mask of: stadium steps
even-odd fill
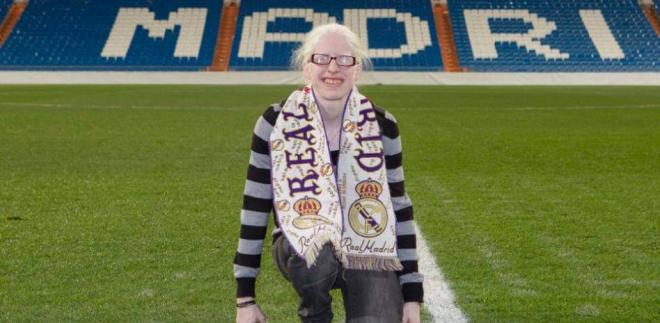
[[[658,36],[660,36],[660,18],[654,8],[651,4],[640,4],[645,15],[650,24],[653,28]]]
[[[233,39],[235,34],[239,10],[237,2],[232,1],[225,4],[222,13],[220,21],[220,31],[217,38],[213,59],[213,64],[209,68],[210,71],[227,71],[228,69],[232,48]]]
[[[2,47],[14,28],[17,23],[20,19],[27,5],[27,2],[14,2],[10,8],[1,25],[0,26],[0,48]]]
[[[435,4],[433,7],[433,13],[435,20],[436,31],[440,46],[441,55],[443,60],[444,70],[447,72],[460,72],[461,70],[458,58],[451,25],[449,18],[449,13],[446,4]]]

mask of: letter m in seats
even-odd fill
[[[180,8],[175,12],[170,12],[168,20],[156,20],[154,13],[147,8],[120,8],[109,36],[101,54],[102,57],[111,58],[125,58],[129,49],[138,25],[147,30],[150,38],[164,38],[166,30],[174,30],[175,26],[180,26],[180,32],[175,46],[174,57],[189,57],[198,58],[207,15],[207,8]]]

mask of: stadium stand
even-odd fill
[[[236,22],[238,18],[238,3],[233,1],[224,4],[222,12],[218,35],[215,48],[212,65],[208,69],[212,71],[227,71],[228,69],[234,35],[236,30]]]
[[[521,71],[526,72],[567,71],[572,72],[595,71],[660,71],[660,40],[644,16],[637,0],[614,1],[610,0],[517,1],[493,0],[488,2],[473,0],[450,1],[448,2],[461,66],[472,71]]]
[[[83,2],[75,0],[32,0],[8,40],[0,50],[0,65],[3,69],[26,70],[37,70],[41,69],[58,70],[199,70],[211,65],[221,7],[219,1],[207,0],[187,0],[184,6],[181,2],[134,0],[121,0],[117,1],[91,0]]]
[[[9,2],[0,4],[0,48],[2,47],[9,36],[25,10],[26,4],[25,2],[14,1],[13,3]]]
[[[369,49],[375,70],[441,70],[442,65],[431,8],[429,1],[412,2],[394,0],[340,1],[314,2],[295,0],[266,1],[252,0],[242,0],[240,4],[240,12],[230,66],[235,70],[285,70],[289,68],[291,52],[314,25],[330,22],[342,22],[358,33]]]
[[[460,71],[459,61],[457,56],[454,38],[450,21],[449,14],[446,3],[434,3],[433,8],[433,12],[438,40],[442,49],[441,52],[445,72],[456,72]]]
[[[660,18],[659,13],[656,8],[654,2],[642,1],[641,5],[644,13],[649,23],[653,28],[658,36],[660,37]]]
[[[13,0],[0,0],[0,24],[5,17],[5,16],[8,11],[9,8],[13,2]]]
[[[376,71],[467,71],[490,72],[660,72],[660,35],[651,27],[658,21],[659,1],[617,0],[462,0],[432,1],[372,0],[356,1],[254,0],[228,1],[203,0],[159,1],[151,0],[31,0],[0,48],[0,70],[81,70],[250,71],[289,70],[291,52],[314,25],[335,21],[346,24],[360,35],[368,48]],[[12,0],[0,0],[0,17],[6,16]]]

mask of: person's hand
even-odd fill
[[[264,315],[256,303],[242,308],[237,308],[236,321],[238,323],[266,323],[266,319]],[[237,299],[238,303],[250,300],[252,298]]]
[[[403,307],[403,312],[402,323],[420,323],[420,303],[418,302],[406,302]]]

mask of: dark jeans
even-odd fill
[[[303,322],[331,322],[333,317],[331,304],[332,299],[329,293],[331,289],[340,288],[343,296],[347,322],[356,323],[376,323],[401,322],[403,305],[402,291],[395,272],[354,270],[344,269],[340,262],[336,259],[330,244],[326,244],[321,251],[315,264],[311,268],[307,268],[305,261],[297,255],[284,235],[280,235],[273,244],[273,257],[278,268],[286,279],[291,282],[294,288],[300,297],[300,302],[298,313]]]

